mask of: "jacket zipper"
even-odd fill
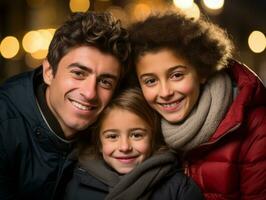
[[[203,146],[210,145],[215,143],[219,141],[224,137],[231,132],[232,132],[238,128],[240,127],[241,123],[236,124],[233,128],[232,128],[226,132],[220,137],[214,141],[211,142],[207,142],[202,144],[197,147],[197,148],[201,148]]]
[[[241,123],[236,124],[233,128],[232,128],[226,132],[221,137],[216,140],[212,142],[208,142],[200,145],[197,147],[200,148],[203,146],[210,145],[215,143],[219,141],[220,140],[229,133],[234,131],[235,130],[240,127]],[[185,161],[183,165],[184,169],[185,176],[186,175],[188,176],[191,177],[190,170],[190,165],[188,161]]]

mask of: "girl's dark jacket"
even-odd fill
[[[76,168],[72,179],[66,187],[65,200],[83,200],[87,199],[100,200],[142,200],[146,199],[157,200],[199,200],[203,199],[203,195],[200,191],[196,184],[179,169],[176,156],[169,152],[166,153],[155,155],[145,161],[139,165],[128,174],[120,176],[106,165],[103,160],[87,160],[79,165],[81,166]]]
[[[0,87],[0,200],[15,199],[30,199],[47,200],[52,199],[54,189],[63,172],[69,167],[72,162],[66,159],[67,155],[71,150],[71,144],[61,139],[50,130],[43,117],[37,104],[34,88],[38,84],[37,82],[42,81],[42,69],[41,67],[36,70],[18,75],[10,79]]]

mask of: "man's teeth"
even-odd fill
[[[93,108],[91,107],[85,106],[77,102],[73,101],[72,100],[72,104],[79,109],[84,110],[89,110]]]

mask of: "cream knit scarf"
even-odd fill
[[[232,101],[232,84],[230,79],[228,75],[224,72],[219,72],[207,81],[209,82],[204,85],[203,90],[199,98],[198,102],[188,117],[182,123],[172,124],[163,119],[161,120],[162,126],[162,130],[166,143],[172,148],[177,150],[181,150],[185,152],[190,150],[203,143],[206,142],[215,131],[223,118],[229,106]]]

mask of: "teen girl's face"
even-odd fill
[[[113,108],[105,117],[102,123],[100,130],[101,151],[104,159],[108,165],[109,165],[120,174],[124,174],[128,173],[150,156],[152,147],[152,135],[151,130],[148,124],[141,118],[135,114],[126,110],[118,108]]]
[[[200,79],[195,69],[186,60],[181,57],[179,57],[170,50],[166,49],[163,49],[154,53],[147,53],[140,57],[137,63],[136,69],[139,82],[146,100],[152,108],[156,110],[164,119],[171,123],[175,123],[180,122],[186,118],[193,108],[199,98],[200,88],[200,84],[205,81]]]

